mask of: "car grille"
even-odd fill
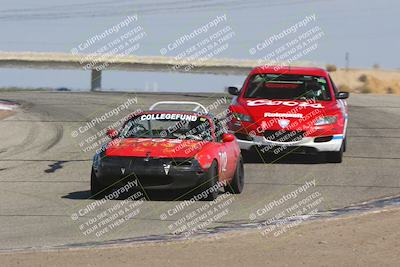
[[[130,157],[105,157],[102,160],[101,168],[102,166],[102,172],[108,175],[110,175],[116,178],[122,178],[131,175],[135,177],[153,177],[162,176],[166,176],[165,167],[168,166],[172,167],[171,172],[178,169],[183,171],[192,169],[193,163],[192,159],[176,158],[152,158]],[[120,170],[124,168],[124,171]],[[158,184],[158,181],[154,182]]]
[[[147,186],[167,185],[172,183],[173,181],[172,177],[168,175],[163,176],[159,175],[136,175],[137,179],[139,180],[140,186],[146,187]]]
[[[302,140],[302,139],[304,136],[305,132],[303,131],[288,131],[280,130],[278,131],[268,130],[263,132],[266,139],[270,141],[281,142],[294,142]]]

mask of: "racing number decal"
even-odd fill
[[[228,163],[227,154],[226,152],[219,152],[221,165],[221,169],[224,173],[226,171],[227,163]]]

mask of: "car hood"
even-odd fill
[[[185,158],[194,157],[203,147],[209,143],[208,141],[181,140],[179,139],[162,139],[140,138],[128,138],[124,139],[115,139],[108,144],[105,152],[106,156],[148,157],[159,158]]]

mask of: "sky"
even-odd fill
[[[147,35],[140,42],[140,48],[130,54],[139,55],[160,56],[160,49],[166,47],[185,34],[190,33],[219,16],[226,16],[226,20],[214,30],[228,26],[235,35],[227,41],[229,47],[212,57],[219,58],[248,59],[258,59],[312,27],[318,27],[323,35],[317,42],[317,48],[301,57],[301,61],[310,61],[322,65],[328,63],[343,67],[346,63],[344,54],[348,53],[350,67],[359,68],[368,68],[377,63],[381,68],[392,69],[400,68],[398,48],[400,44],[400,19],[397,13],[400,8],[400,2],[393,0],[374,1],[370,0],[308,0],[251,0],[247,1],[231,0],[163,0],[148,1],[108,0],[72,0],[68,1],[50,0],[33,1],[29,0],[3,0],[0,9],[0,51],[70,52],[74,48],[96,34],[101,33],[124,20],[128,16],[138,15],[138,19],[128,27],[140,26]],[[221,90],[225,85],[240,85],[245,77],[237,76],[193,75],[189,74],[116,72],[106,71],[104,75],[103,87],[107,89],[126,90],[153,88],[154,90],[205,91]],[[89,72],[68,70],[30,70],[0,69],[0,87],[9,86],[40,87],[66,87],[85,90],[89,87]],[[285,30],[306,18],[315,15],[315,19],[296,33],[291,34],[253,55],[248,51],[269,38]],[[174,56],[211,34],[211,32],[200,34],[174,51],[169,51],[168,56]]]

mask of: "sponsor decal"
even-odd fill
[[[165,173],[167,176],[169,173],[170,167],[171,165],[170,164],[166,164],[164,163],[163,165]]]
[[[162,143],[161,146],[166,148],[170,148],[175,147],[175,144],[170,142],[165,142],[167,143]]]
[[[260,99],[256,100],[248,100],[247,102],[247,106],[276,106],[281,105],[293,107],[294,106],[304,107],[321,108],[325,108],[319,103],[300,102],[294,101],[269,100],[267,99]]]
[[[303,118],[303,114],[299,113],[293,113],[295,114],[291,113],[264,113],[264,117],[270,117],[287,118]]]
[[[228,162],[227,153],[225,152],[219,152],[221,165],[221,171],[224,172],[227,170],[227,160]]]
[[[145,162],[149,162],[150,158],[150,156],[151,152],[147,152],[146,154],[146,158],[144,160]]]
[[[159,114],[145,114],[140,117],[140,120],[144,121],[145,120],[174,120],[191,121],[195,121],[197,120],[197,116],[196,115],[173,113],[161,113]]]
[[[142,146],[146,147],[155,145],[154,142],[144,142],[143,141]]]
[[[265,83],[265,85],[264,86],[268,88],[280,88],[291,89],[298,88],[299,86],[299,84],[282,83]]]
[[[278,120],[278,124],[283,128],[285,128],[289,125],[290,121],[285,119],[280,119],[282,120]]]

